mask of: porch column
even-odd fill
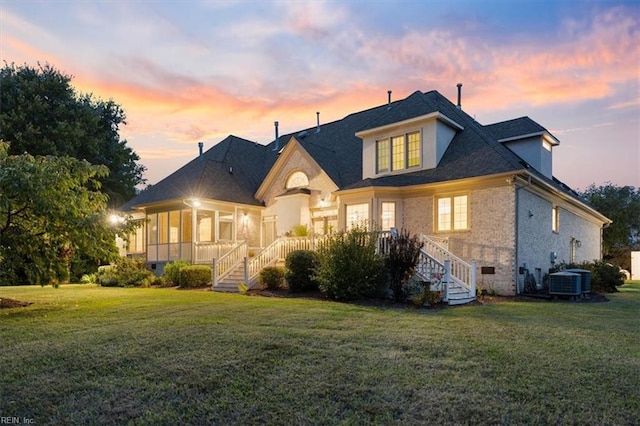
[[[194,205],[192,205],[192,218],[191,222],[192,242],[192,250],[191,261],[194,265],[197,261],[197,246],[199,233],[197,228],[198,224],[197,217],[198,212],[198,208]]]

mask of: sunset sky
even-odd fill
[[[349,1],[64,1],[0,0],[0,58],[8,63],[35,65],[48,63],[74,77],[72,83],[79,91],[117,102],[126,111],[128,124],[120,131],[146,167],[148,183],[155,183],[197,155],[197,141],[203,141],[207,149],[230,134],[263,143],[273,140],[273,121],[279,121],[281,134],[315,126],[317,110],[324,123],[385,103],[389,89],[395,101],[417,91],[437,90],[455,102],[457,82],[463,83],[463,109],[483,125],[527,115],[545,127],[562,142],[554,151],[554,176],[576,189],[585,189],[590,183],[640,186],[640,1],[379,1],[371,2]]]

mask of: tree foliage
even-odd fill
[[[115,244],[115,235],[119,230],[110,226],[107,220],[106,195],[99,191],[101,184],[99,180],[109,174],[106,167],[67,157],[20,155],[8,155],[9,145],[0,140],[0,284],[44,284],[54,281],[65,281],[69,279],[73,265],[80,265],[79,259],[91,261],[96,266],[100,263],[111,259],[118,253]]]
[[[385,284],[385,272],[383,256],[377,253],[377,234],[368,231],[365,227],[356,226],[351,230],[330,235],[319,248],[319,264],[316,270],[315,280],[319,283],[319,289],[330,298],[343,301],[380,296]]]
[[[417,234],[411,237],[408,230],[401,230],[397,236],[391,236],[386,238],[386,244],[388,248],[385,258],[385,265],[390,278],[391,288],[395,301],[400,302],[405,300],[409,293],[409,282],[413,275],[419,258],[420,252],[425,243],[419,241]]]
[[[70,156],[93,164],[106,166],[110,173],[101,175],[98,179],[102,182],[102,191],[107,194],[113,207],[120,205],[134,196],[136,185],[144,183],[143,175],[144,167],[138,164],[139,156],[127,146],[126,140],[120,140],[119,127],[125,123],[125,114],[121,107],[111,100],[107,101],[97,100],[90,95],[77,93],[71,85],[72,77],[61,72],[48,65],[36,67],[10,65],[6,64],[0,71],[0,139],[11,143],[9,154],[16,155],[27,153],[34,155]]]
[[[613,261],[623,267],[628,269],[630,261],[628,253],[632,250],[640,248],[640,190],[630,186],[618,186],[609,182],[602,186],[591,185],[581,194],[584,199],[601,213],[611,219],[613,223],[603,230],[603,255],[605,259]]]

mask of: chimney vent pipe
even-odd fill
[[[318,111],[316,112],[317,118],[317,126],[316,133],[320,132],[320,112]]]
[[[279,150],[279,137],[278,128],[279,124],[278,121],[276,121],[274,122],[275,132],[275,146],[274,150],[276,151]]]
[[[198,142],[199,154],[199,158],[202,159],[203,153],[203,149],[204,143],[202,142]]]
[[[390,107],[391,101],[391,99],[392,91],[390,90],[387,91],[388,97],[388,107]]]
[[[462,83],[458,83],[457,86],[458,91],[457,108],[460,109],[461,109],[461,99],[462,85],[463,87]]]

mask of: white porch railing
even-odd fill
[[[451,281],[468,290],[471,295],[475,296],[476,288],[476,268],[475,264],[469,264],[446,249],[436,242],[424,235],[420,235],[420,240],[425,244],[422,250],[425,254],[444,267],[446,261],[450,267],[445,269],[448,275],[447,283]]]
[[[264,268],[272,265],[285,258],[291,252],[295,250],[313,250],[314,246],[313,242],[310,238],[304,237],[280,237],[273,242],[259,253],[248,261],[245,270],[245,280],[250,287],[252,287],[260,271]]]
[[[213,258],[213,285],[214,287],[223,279],[239,264],[247,257],[248,250],[246,240],[237,244],[234,248],[218,259]]]
[[[210,264],[212,259],[219,259],[235,248],[240,243],[233,241],[218,241],[214,242],[195,242],[195,253],[193,263],[203,264],[202,263]]]

